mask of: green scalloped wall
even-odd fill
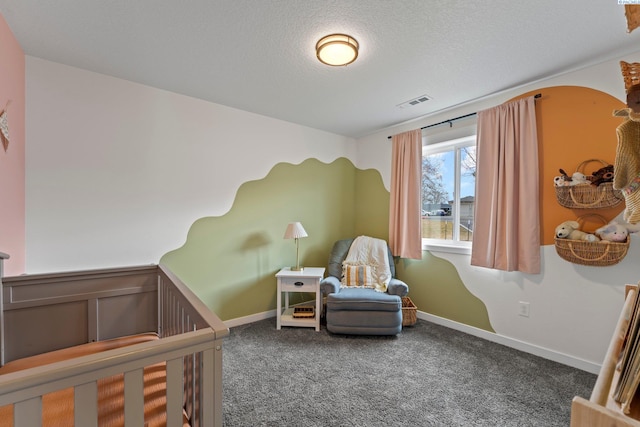
[[[466,288],[454,265],[448,261],[433,255],[427,251],[423,251],[423,260],[416,260],[402,259],[396,264],[397,276],[406,282],[411,284],[410,289],[410,297],[420,311],[492,332],[495,332],[491,326],[485,304]]]
[[[301,221],[309,236],[300,240],[300,261],[302,265],[326,266],[328,254],[334,241],[352,235],[355,221],[353,197],[356,184],[356,175],[367,172],[358,171],[348,159],[342,158],[328,164],[310,158],[298,165],[278,163],[263,179],[247,182],[240,186],[233,204],[228,212],[222,216],[201,218],[192,225],[183,246],[164,255],[160,261],[173,271],[223,320],[246,316],[275,309],[276,303],[275,275],[281,267],[295,265],[295,245],[293,240],[284,240],[283,235],[288,222]]]
[[[241,185],[230,211],[221,216],[201,218],[192,225],[183,246],[164,255],[160,262],[168,266],[224,321],[276,309],[276,286],[275,275],[281,267],[295,264],[295,243],[282,238],[287,223],[300,220],[310,236],[300,240],[300,261],[303,266],[326,266],[328,255],[334,242],[340,239],[364,234],[388,240],[388,215],[389,193],[385,188],[379,172],[373,169],[363,170],[356,168],[348,159],[340,158],[329,164],[311,158],[298,165],[283,163],[275,165],[265,178]],[[453,265],[426,252],[422,261],[401,260],[398,266],[398,277],[409,282],[411,298],[420,310],[493,332],[489,323],[486,307],[464,287]],[[305,295],[295,295],[302,301]]]

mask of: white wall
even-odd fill
[[[222,215],[229,210],[239,186],[244,182],[264,177],[275,164],[282,162],[297,164],[310,157],[329,163],[339,157],[354,158],[355,141],[348,138],[285,122],[32,57],[26,57],[26,223],[27,273],[155,263],[165,253],[183,245],[192,222],[201,217]]]
[[[486,305],[491,324],[497,334],[586,362],[584,366],[601,364],[624,299],[624,284],[640,281],[640,235],[632,239],[628,256],[615,267],[586,267],[568,263],[559,258],[553,246],[542,247],[542,273],[538,275],[502,272],[470,266],[470,256],[433,252],[437,256],[447,259],[454,265],[467,288]],[[390,142],[388,136],[495,106],[523,93],[546,87],[566,85],[588,87],[608,93],[624,102],[624,85],[620,71],[619,61],[640,62],[640,53],[609,61],[524,86],[431,116],[393,127],[358,140],[358,168],[378,168],[388,189],[390,180]],[[518,301],[530,302],[530,318],[518,316]]]

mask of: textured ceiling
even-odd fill
[[[640,30],[627,34],[623,7],[614,0],[493,0],[489,2],[425,0],[115,0],[0,0],[0,10],[27,55],[62,63],[347,136],[358,137],[395,124],[426,115],[532,81],[640,50]],[[346,67],[328,67],[315,59],[315,41],[332,32],[346,32],[357,39],[361,47],[358,61]],[[404,110],[396,106],[425,93],[433,99]]]

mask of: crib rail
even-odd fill
[[[86,426],[97,426],[97,380],[125,372],[125,425],[144,425],[144,412],[142,394],[142,376],[143,368],[160,362],[167,362],[167,425],[176,426],[182,425],[183,403],[182,393],[173,391],[182,389],[183,375],[182,358],[196,354],[200,355],[202,379],[199,385],[204,410],[191,425],[205,426],[221,425],[220,414],[214,414],[215,353],[220,351],[221,342],[214,339],[215,334],[210,328],[170,337],[159,341],[148,342],[56,363],[23,371],[6,374],[0,379],[0,406],[14,403],[14,422],[16,427],[39,426],[41,422],[41,395],[69,387],[75,387],[75,407],[83,409],[75,414],[75,425]]]
[[[221,320],[208,309],[204,304],[178,277],[161,264],[158,268],[159,280],[159,297],[158,320],[159,328],[158,332],[161,337],[165,337],[207,327],[213,328],[217,338],[229,335],[228,329]]]
[[[212,313],[182,281],[169,270],[159,265],[158,315],[159,337],[170,337],[206,328],[213,331],[217,343],[229,333],[228,329],[220,319]],[[201,389],[196,379],[205,378],[212,374],[214,378],[222,379],[222,353],[218,347],[214,353],[213,367],[214,371],[210,373],[203,372],[202,353],[194,353],[183,358],[184,382],[184,408],[189,418],[193,420],[192,425],[210,425],[198,423],[203,411],[209,410],[208,405],[201,406],[202,402],[212,402],[201,394]],[[213,401],[216,405],[212,408],[216,414],[222,414],[222,392],[221,387],[216,387],[214,391]],[[222,419],[218,420],[221,426]]]
[[[13,403],[15,427],[41,425],[42,398],[44,394],[70,387],[74,388],[75,425],[97,426],[97,380],[124,373],[125,405],[125,425],[144,425],[143,368],[166,361],[167,395],[167,426],[181,426],[185,413],[192,427],[222,426],[222,343],[230,331],[180,279],[164,266],[148,266],[2,278],[2,261],[8,257],[0,253],[0,364],[8,354],[11,360],[37,353],[31,347],[39,345],[43,334],[60,335],[43,339],[47,348],[38,352],[51,351],[61,347],[56,340],[71,336],[74,342],[66,343],[62,347],[146,331],[157,331],[160,339],[20,371],[0,376],[0,407]],[[46,319],[55,318],[62,310],[70,310],[74,323],[48,330],[43,333],[37,327]],[[27,348],[11,349],[19,343]]]

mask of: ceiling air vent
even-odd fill
[[[421,96],[420,96],[405,102],[398,105],[396,106],[402,109],[418,105],[427,101],[431,99],[428,95],[423,95]]]

